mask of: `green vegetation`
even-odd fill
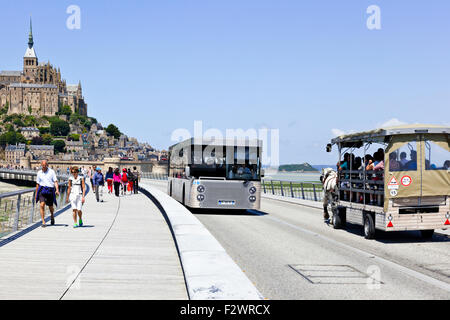
[[[70,117],[72,114],[72,110],[70,106],[66,105],[65,105],[63,106],[62,106],[60,111],[56,114],[59,115],[65,115]]]
[[[42,134],[43,144],[44,145],[51,145],[53,140],[53,136],[50,134],[44,134],[43,136]]]
[[[50,144],[54,145],[55,152],[56,154],[60,153],[64,153],[65,151],[66,144],[65,143],[63,140],[55,140]]]
[[[14,145],[17,143],[27,143],[27,141],[23,135],[17,132],[11,131],[10,131],[0,135],[0,144],[3,148],[4,147],[7,145]]]
[[[34,145],[44,145],[44,141],[42,137],[40,136],[36,136],[38,137],[33,137],[31,141],[31,144]]]
[[[276,180],[272,181],[274,188],[274,190],[280,190],[282,185],[284,190],[290,190],[291,183],[293,189],[301,189],[302,185],[305,191],[312,190],[315,188],[316,191],[323,191],[323,188],[321,183],[319,182],[315,182],[311,181],[300,183],[302,182],[296,182],[278,181],[274,181]],[[269,181],[265,180],[264,183],[266,190],[271,191],[271,187],[272,185],[270,179]]]
[[[53,117],[49,119],[50,123],[50,133],[55,136],[66,136],[68,135],[70,131],[70,127],[69,123],[61,119]]]
[[[318,172],[317,169],[313,168],[310,164],[306,163],[302,164],[296,164],[286,165],[282,165],[279,167],[279,171],[286,172]]]
[[[80,141],[80,135],[78,134],[71,134],[70,136],[69,134],[68,140],[71,141]]]
[[[7,103],[0,109],[0,115],[4,115],[7,114],[7,113],[9,109],[9,102],[5,102]]]
[[[41,135],[47,134],[50,133],[50,127],[41,127],[37,128],[39,129]]]
[[[113,124],[111,124],[106,128],[106,132],[110,135],[115,137],[113,138],[119,139],[122,134],[118,128],[118,127]]]
[[[55,145],[55,153],[60,153],[67,152],[65,141],[81,141],[81,134],[70,133],[74,126],[77,132],[88,133],[93,124],[99,124],[96,118],[81,115],[77,112],[72,112],[71,107],[67,105],[61,105],[58,113],[54,116],[39,116],[33,115],[33,110],[30,105],[23,114],[8,114],[9,106],[7,102],[4,106],[0,106],[0,147],[4,147],[8,145],[14,145],[18,143],[24,143],[30,145]],[[38,128],[40,136],[27,140],[19,131],[24,127]],[[118,139],[122,134],[116,125],[110,124],[106,132]],[[60,118],[66,118],[66,121]],[[40,112],[40,110],[35,111]]]

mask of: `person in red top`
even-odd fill
[[[127,169],[124,168],[123,171],[121,178],[122,182],[123,189],[122,190],[122,195],[126,195],[128,183],[128,180]]]

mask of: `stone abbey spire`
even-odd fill
[[[34,44],[32,30],[32,21],[30,16],[30,27],[29,38],[28,47],[31,49],[32,48]]]

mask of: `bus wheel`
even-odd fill
[[[434,230],[421,230],[421,235],[423,239],[431,239],[434,233]]]
[[[374,239],[375,237],[375,225],[372,217],[370,214],[366,214],[364,220],[364,235],[366,239]]]

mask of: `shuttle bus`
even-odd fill
[[[261,164],[262,140],[227,140],[215,141],[211,140],[198,143],[193,138],[169,147],[168,164],[169,168],[168,191],[169,195],[187,207],[195,208],[230,209],[246,210],[250,209],[259,210],[261,198]]]

